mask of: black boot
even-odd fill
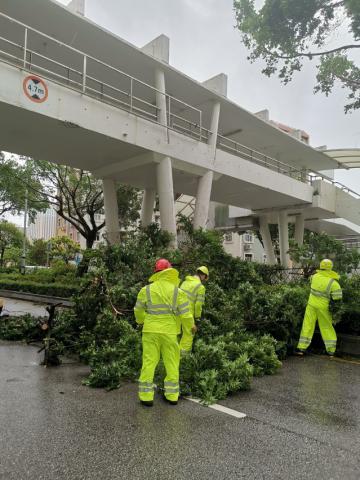
[[[176,405],[178,404],[178,400],[171,400],[167,399],[164,395],[163,399],[168,403],[171,405]]]
[[[141,404],[148,407],[152,407],[153,405],[153,401],[140,400]]]

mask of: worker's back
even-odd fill
[[[342,294],[341,288],[338,282],[339,276],[336,272],[332,271],[326,271],[320,270],[312,276],[311,281],[311,291],[308,303],[312,306],[316,308],[327,308],[331,299],[337,300],[342,298]]]
[[[182,291],[186,293],[190,303],[191,311],[195,319],[201,318],[202,307],[205,300],[205,287],[197,276],[187,276],[185,280],[180,287]]]
[[[171,268],[154,274],[150,279],[152,283],[142,288],[139,294],[135,310],[136,319],[143,320],[143,332],[168,334],[175,335],[180,334],[180,316],[189,311],[189,303],[186,294],[178,288],[179,281],[178,276],[178,272]],[[144,318],[140,318],[143,314]]]

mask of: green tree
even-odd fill
[[[61,165],[57,165],[46,161],[37,161],[29,159],[27,164],[41,184],[41,188],[32,186],[32,190],[54,208],[58,215],[71,224],[86,239],[86,248],[91,250],[99,232],[105,227],[105,221],[99,221],[99,214],[104,214],[104,205],[102,181],[94,177],[90,172]],[[138,190],[126,185],[118,185],[118,191],[119,221],[122,228],[127,228],[139,218],[140,198]]]
[[[24,162],[19,161],[16,157],[6,157],[4,153],[0,151],[0,217],[6,213],[17,214],[21,214],[25,208],[25,201],[26,195],[28,202],[28,214],[30,219],[34,219],[37,211],[43,211],[47,208],[47,203],[41,195],[39,195],[38,190],[41,186],[39,182],[33,173],[29,165]]]
[[[5,221],[0,221],[0,267],[3,267],[5,254],[8,249],[16,247],[19,248],[21,247],[23,240],[23,235],[17,226],[9,222]]]
[[[30,245],[28,253],[28,261],[29,261],[31,265],[38,265],[42,266],[46,265],[47,260],[48,246],[48,242],[42,239],[37,239]]]
[[[296,72],[301,70],[305,60],[317,61],[317,83],[315,87],[315,92],[322,92],[329,95],[337,81],[347,92],[348,102],[345,106],[345,112],[360,108],[360,69],[356,60],[356,52],[360,47],[360,0],[264,0],[261,8],[257,9],[254,0],[234,0],[234,7],[238,29],[241,33],[243,42],[250,52],[248,59],[253,62],[259,59],[265,61],[265,66],[261,72],[268,76],[277,74],[284,84],[288,83]],[[349,41],[340,42],[346,35],[340,34],[347,27]],[[329,44],[334,38],[338,38],[337,44],[330,48]]]
[[[320,234],[305,230],[304,243],[300,246],[292,241],[290,247],[289,253],[292,260],[299,264],[304,270],[306,276],[311,275],[319,266],[320,261],[325,258],[333,260],[335,270],[341,273],[347,273],[359,267],[360,263],[360,253],[355,249],[347,249],[343,243],[324,233]]]
[[[120,184],[117,189],[117,195],[119,214],[119,221],[120,227],[126,229],[130,226],[135,224],[139,218],[139,214],[141,207],[141,196],[139,190],[136,189],[128,185]]]
[[[50,240],[51,244],[51,258],[59,258],[63,260],[68,265],[69,261],[74,259],[76,254],[81,251],[79,245],[72,240],[66,236],[59,236],[53,238]]]

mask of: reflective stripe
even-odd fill
[[[330,298],[330,294],[332,285],[334,281],[334,279],[331,279],[328,284],[327,288],[326,289],[326,293],[328,297],[329,298]]]
[[[153,387],[154,383],[153,385],[153,382],[143,382],[139,381],[139,386],[148,386]]]
[[[169,305],[167,304],[153,304],[151,303],[147,306],[154,309],[169,309]]]
[[[167,382],[164,382],[164,386],[171,386],[178,387],[179,385],[179,383],[178,382],[174,383],[176,382],[165,381]]]
[[[177,308],[178,292],[178,287],[175,287],[174,289],[172,305],[173,312],[175,313]]]
[[[189,302],[188,301],[184,303],[177,306],[178,309],[182,309],[189,306]]]
[[[142,302],[138,301],[137,302],[135,305],[135,308],[145,308],[146,306],[147,305]]]
[[[147,313],[153,315],[163,315],[167,314],[174,315],[174,313],[173,311],[169,309],[165,310],[166,309],[158,310],[153,310],[147,309]]]
[[[187,290],[183,289],[181,290],[186,293],[190,300],[195,301],[196,297],[196,295],[195,295],[191,292]]]
[[[329,281],[325,291],[320,291],[313,288],[311,288],[311,294],[315,296],[324,298],[329,299],[331,298],[331,288],[335,280],[334,279],[330,279],[330,281]]]
[[[151,304],[151,300],[150,285],[147,285],[146,287],[146,291],[147,301],[150,305]]]
[[[193,294],[196,294],[197,290],[203,285],[200,283],[196,285],[193,291]]]
[[[311,289],[311,294],[315,296],[324,298],[329,299],[329,297],[326,293],[316,290],[312,288]]]
[[[177,315],[182,315],[190,312],[190,309],[189,308],[185,308],[187,309],[178,310]]]
[[[138,391],[141,392],[147,393],[151,393],[155,390],[154,389],[153,387],[139,387]]]

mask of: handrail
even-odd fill
[[[107,95],[108,99],[114,100],[119,108],[119,103],[133,111],[141,112],[145,113],[146,119],[148,116],[159,117],[152,112],[148,112],[133,106],[133,100],[142,102],[158,112],[160,108],[143,99],[136,97],[133,93],[134,84],[145,87],[151,91],[153,95],[159,94],[166,97],[169,107],[172,99],[172,105],[176,102],[181,105],[183,111],[189,110],[199,118],[197,122],[192,122],[186,117],[181,118],[189,124],[192,123],[193,126],[199,126],[199,139],[201,139],[203,129],[202,120],[202,112],[197,108],[171,95],[165,93],[153,86],[128,74],[125,72],[69,45],[60,41],[53,37],[23,23],[1,12],[0,17],[5,19],[20,26],[24,29],[24,39],[23,44],[10,41],[4,37],[0,37],[0,40],[20,49],[23,53],[21,57],[18,57],[0,49],[0,53],[19,61],[25,70],[29,66],[33,72],[37,68],[48,74],[57,76],[58,80],[63,79],[73,84],[73,89],[77,89],[81,83],[47,69],[40,65],[36,65],[34,61],[26,59],[28,53],[38,56],[47,61],[68,70],[70,69],[82,78],[82,92],[85,94],[102,94],[101,90],[97,91],[88,85],[87,79],[100,83],[102,89],[104,85],[129,97],[129,104],[113,97]],[[29,48],[29,32],[32,32],[46,39],[79,55],[82,59],[82,72],[78,71],[40,53],[33,51]],[[110,70],[119,74],[129,80],[130,86],[129,92],[123,92],[114,86],[110,85],[87,74],[89,61],[92,61]],[[170,125],[164,125],[167,129],[174,130]],[[155,122],[162,125],[157,117]]]
[[[0,41],[20,49],[21,57],[0,49],[0,53],[11,59],[6,62],[32,72],[41,71],[44,76],[65,85],[69,88],[95,98],[118,108],[124,109],[129,112],[163,126],[168,130],[172,130],[192,138],[196,138],[201,142],[207,143],[213,133],[203,125],[203,111],[140,80],[115,67],[104,62],[82,51],[0,12],[0,17],[23,28],[23,43],[17,43],[0,35]],[[217,147],[269,169],[288,176],[302,182],[312,184],[317,178],[327,181],[360,199],[358,193],[318,172],[294,167],[219,134],[217,134]],[[37,52],[30,48],[31,40],[30,31],[80,56],[79,60],[81,66],[79,70],[72,66],[68,66],[54,59]],[[115,86],[98,79],[89,74],[89,62],[94,62],[122,76],[129,81],[129,91],[125,91]],[[162,124],[159,115],[161,108],[144,98],[135,95],[134,88],[137,84],[146,88],[154,95],[158,94],[165,96],[166,114],[166,125]],[[37,57],[50,63],[46,68],[35,63],[33,57]],[[57,71],[48,70],[52,65],[65,69],[67,76],[62,75]],[[189,119],[180,115],[184,114],[195,114],[198,120]],[[174,103],[178,103],[181,107],[180,111],[174,109]],[[99,89],[89,85],[89,81],[99,85]],[[78,76],[77,81],[69,77],[71,73]],[[142,104],[143,108],[134,105],[134,101]],[[104,88],[111,90],[111,95],[104,92]],[[122,99],[114,97],[121,95]]]
[[[360,193],[356,192],[343,184],[342,183],[335,180],[334,180],[326,175],[316,171],[310,170],[308,170],[308,174],[310,179],[310,183],[311,185],[314,181],[319,180],[325,181],[340,189],[346,193],[352,194],[356,198],[360,199]]]

